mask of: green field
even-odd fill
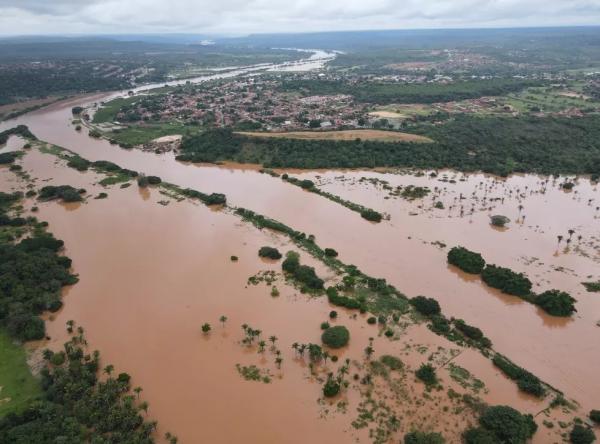
[[[598,101],[590,100],[586,100],[581,91],[580,85],[574,84],[568,88],[562,89],[547,87],[532,87],[518,93],[508,94],[505,98],[505,103],[512,106],[516,110],[520,112],[525,113],[538,109],[543,112],[550,113],[559,112],[573,107],[582,109],[599,107]],[[582,97],[576,96],[571,97],[566,94],[582,94]]]
[[[116,115],[122,106],[129,105],[139,100],[141,98],[135,96],[128,98],[118,98],[110,101],[106,103],[96,111],[91,122],[97,124],[111,122],[115,120]]]
[[[190,132],[190,127],[178,122],[169,122],[171,123],[152,124],[141,126],[132,126],[106,133],[105,134],[106,137],[115,141],[120,144],[130,145],[131,146],[143,144],[160,137],[170,135],[176,135]]]
[[[20,411],[41,394],[41,389],[37,380],[32,376],[26,363],[26,353],[22,346],[14,344],[10,337],[2,330],[0,330],[0,417],[12,412],[16,412]]]

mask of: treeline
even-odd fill
[[[410,127],[410,131],[432,138],[436,143],[382,142],[356,139],[352,141],[247,138],[228,129],[208,130],[202,133],[184,137],[177,159],[182,161],[211,162],[230,160],[247,163],[258,163],[270,168],[341,168],[408,167],[425,169],[452,168],[463,171],[482,171],[504,176],[512,173],[571,174],[590,174],[600,176],[600,116],[588,116],[579,118],[493,117],[480,118],[468,116],[456,118],[442,125],[416,124]]]
[[[300,91],[308,96],[319,95],[347,94],[353,96],[357,102],[382,104],[399,103],[429,103],[446,102],[477,98],[484,96],[497,96],[519,91],[528,87],[541,85],[540,81],[507,79],[460,81],[448,84],[434,83],[412,84],[367,82],[351,83],[344,80],[294,80],[284,80],[280,88],[284,91],[296,92]]]
[[[339,196],[333,194],[319,189],[315,185],[311,180],[306,179],[302,180],[292,177],[287,174],[283,174],[281,177],[283,180],[300,187],[308,191],[322,196],[347,208],[360,214],[365,219],[374,222],[381,222],[383,216],[380,212],[344,199]]]
[[[507,294],[519,297],[524,300],[538,306],[552,316],[568,317],[577,311],[574,304],[577,301],[566,292],[554,289],[545,291],[537,295],[531,291],[532,283],[525,274],[515,272],[508,268],[486,263],[481,254],[468,250],[463,247],[458,246],[453,248],[448,252],[447,259],[449,263],[468,273],[481,275],[481,279],[489,286]]]
[[[62,306],[61,297],[61,290],[63,286],[77,283],[77,277],[70,273],[71,260],[59,253],[63,246],[63,242],[54,238],[51,234],[45,232],[46,224],[40,223],[34,218],[11,217],[8,212],[11,206],[19,201],[23,196],[19,193],[12,194],[0,193],[0,227],[22,227],[21,234],[29,232],[30,236],[15,243],[4,237],[0,238],[0,323],[12,337],[25,341],[45,338],[44,321],[38,316],[45,311],[56,311]]]
[[[36,140],[36,138],[26,125],[18,125],[18,126],[8,129],[4,131],[0,132],[0,145],[5,144],[8,140],[10,136],[17,135],[29,140]]]
[[[54,443],[116,443],[149,444],[155,442],[152,435],[156,428],[156,423],[147,421],[143,417],[141,412],[147,410],[149,404],[140,401],[130,394],[130,376],[124,372],[113,377],[111,364],[105,367],[104,372],[109,376],[100,380],[100,354],[96,351],[90,354],[86,352],[84,335],[80,333],[64,345],[64,351],[55,353],[49,350],[44,351],[45,365],[41,372],[42,398],[31,405],[20,413],[11,413],[0,419],[0,444],[29,443],[49,444]]]

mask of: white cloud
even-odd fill
[[[572,25],[600,25],[600,0],[358,0],[174,0],[0,0],[0,33],[5,34],[181,32],[232,34],[255,32],[293,32],[352,29],[398,29],[409,28]]]

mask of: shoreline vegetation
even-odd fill
[[[365,219],[372,222],[379,222],[383,219],[390,220],[389,215],[385,215],[375,210],[342,198],[338,196],[320,189],[310,180],[302,180],[292,177],[285,173],[281,175],[272,170],[263,168],[259,170],[260,173],[267,174],[273,177],[281,177],[282,180],[299,187],[309,192],[317,194],[360,214]]]
[[[577,301],[566,292],[555,289],[547,290],[538,294],[531,291],[532,283],[525,274],[516,272],[504,267],[486,263],[481,254],[471,251],[459,246],[451,248],[447,256],[448,263],[455,266],[465,272],[472,274],[479,275],[484,283],[493,288],[497,289],[506,294],[519,297],[523,300],[539,307],[551,316],[568,317],[577,311],[574,305]]]
[[[304,140],[288,138],[260,138],[244,136],[226,128],[208,129],[200,133],[187,135],[183,137],[177,160],[193,162],[206,162],[231,161],[260,164],[265,168],[298,168],[307,169],[330,168],[351,168],[400,167],[424,169],[450,168],[466,172],[480,171],[506,177],[510,173],[567,174],[590,174],[593,180],[600,179],[600,150],[596,143],[600,135],[600,116],[589,116],[576,118],[558,117],[494,117],[480,118],[469,116],[459,116],[440,125],[420,123],[411,126],[409,131],[432,139],[434,143],[402,142],[385,142],[365,140]]]
[[[384,279],[377,279],[363,273],[356,266],[346,264],[331,253],[332,249],[322,249],[316,242],[314,236],[299,232],[284,224],[244,208],[227,206],[225,195],[217,193],[207,194],[191,189],[183,189],[175,185],[162,182],[158,177],[155,185],[177,196],[199,200],[207,205],[220,204],[225,211],[230,211],[245,221],[260,229],[266,228],[287,236],[299,247],[330,268],[343,278],[341,282],[326,289],[323,281],[317,276],[312,268],[302,266],[299,262],[297,254],[288,254],[286,259],[282,264],[283,269],[299,284],[302,290],[316,295],[326,293],[330,303],[350,309],[357,309],[362,313],[370,312],[378,317],[378,321],[384,325],[391,319],[396,322],[404,315],[414,316],[417,321],[424,320],[431,331],[459,345],[478,349],[488,359],[492,360],[500,355],[494,351],[490,340],[486,338],[481,330],[459,319],[447,318],[442,314],[439,304],[433,299],[420,296],[409,299]],[[563,393],[545,383],[502,356],[506,368],[521,369],[515,380],[520,389],[544,398],[550,393],[554,394],[553,399],[563,399]],[[77,169],[87,160],[63,148],[53,147],[48,152],[66,161],[69,167]],[[93,162],[106,174],[113,174],[124,170],[110,162]],[[127,412],[131,411],[131,406],[125,402],[122,406]],[[140,426],[139,432],[143,434],[147,426]]]

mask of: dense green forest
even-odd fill
[[[146,421],[140,412],[148,410],[147,402],[139,402],[130,392],[130,375],[121,372],[116,377],[112,375],[113,368],[110,364],[103,369],[108,378],[99,380],[100,364],[100,356],[99,352],[87,353],[83,335],[79,329],[77,335],[64,345],[64,351],[54,353],[48,350],[44,354],[46,362],[41,374],[43,394],[41,399],[33,403],[21,413],[11,413],[0,419],[0,444],[59,443],[113,443],[152,444],[154,440],[151,435],[156,426],[155,422]]]
[[[498,96],[513,92],[520,91],[527,87],[540,86],[541,82],[529,80],[501,79],[466,81],[446,84],[436,83],[415,84],[399,83],[377,83],[373,82],[351,83],[343,81],[319,80],[284,80],[281,86],[282,90],[290,92],[301,92],[307,96],[316,95],[349,94],[353,96],[357,102],[382,104],[397,103],[428,103],[445,102],[476,98],[484,96]]]
[[[410,131],[431,137],[436,143],[395,143],[360,140],[346,141],[247,138],[225,129],[209,130],[203,133],[184,137],[178,160],[200,162],[214,162],[224,160],[232,160],[249,163],[260,163],[267,167],[324,168],[350,168],[383,166],[425,168],[453,168],[464,171],[481,171],[502,175],[518,172],[585,174],[600,175],[600,117],[592,116],[577,118],[541,118],[531,117],[509,118],[481,118],[463,115],[442,125],[418,124],[411,127]]]

